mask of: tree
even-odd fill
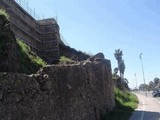
[[[117,61],[121,61],[122,59],[123,54],[122,50],[119,49],[115,50],[115,51],[114,55]]]
[[[112,75],[113,79],[115,79],[115,80],[119,78],[118,74],[117,76],[118,70],[117,66],[115,69],[114,67],[114,71]]]
[[[114,55],[116,59],[118,64],[118,68],[120,72],[120,76],[121,78],[124,74],[125,68],[124,60],[122,60],[123,53],[122,50],[118,49],[116,50],[115,51]]]
[[[118,70],[117,66],[116,69],[115,67],[112,75],[112,79],[114,80],[114,85],[117,87],[119,76],[117,75],[118,71]]]
[[[124,60],[121,60],[120,63],[119,68],[121,76],[122,75],[124,75],[125,67]]]
[[[147,90],[148,89],[148,85],[146,84],[142,84],[139,86],[139,90]]]
[[[125,67],[124,60],[122,58],[123,54],[122,50],[119,49],[115,50],[115,51],[114,55],[117,61],[118,65],[118,69],[114,69],[114,70],[119,70],[120,76],[120,77],[117,81],[119,80],[120,81],[120,85],[121,86],[117,85],[124,90],[127,83],[125,83],[124,75]],[[119,71],[117,71],[117,72],[118,72]]]
[[[151,91],[155,86],[155,85],[153,81],[150,81],[148,86]]]
[[[126,90],[127,89],[129,89],[128,83],[129,83],[127,78],[124,78],[124,82]]]
[[[118,70],[117,66],[115,69],[114,67],[114,74],[116,74],[117,76]]]
[[[157,77],[155,77],[154,80],[153,80],[155,85],[158,85],[160,83],[160,79]]]

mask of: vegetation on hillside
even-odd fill
[[[46,63],[33,52],[31,51],[30,47],[20,40],[16,40],[14,36],[15,35],[10,32],[6,32],[5,30],[5,26],[9,24],[9,16],[6,12],[5,10],[1,9],[0,10],[1,25],[0,32],[0,53],[1,61],[6,61],[7,59],[14,57],[9,54],[11,54],[11,53],[16,55],[18,56],[13,56],[16,57],[18,61],[17,62],[17,66],[19,66],[17,70],[17,72],[29,74],[34,73],[39,70],[39,68],[44,66]],[[7,50],[10,48],[7,48],[7,44],[12,44],[12,43],[17,45],[15,45],[16,49],[18,46],[18,50],[17,50],[10,52],[13,49]],[[1,71],[8,71],[8,69],[4,70],[1,69]],[[12,59],[9,60],[12,61]],[[2,66],[5,67],[7,66]]]
[[[0,10],[0,16],[3,16],[7,19],[9,19],[9,15],[7,14],[5,10],[1,9]]]
[[[74,61],[82,61],[87,59],[91,57],[91,55],[81,51],[77,51],[76,49],[72,48],[69,46],[63,45],[65,44],[60,44],[59,47],[60,52],[60,56],[64,56]]]
[[[40,69],[38,68],[44,67],[42,66],[46,65],[46,62],[45,62],[38,56],[33,52],[31,50],[29,46],[20,40],[17,40],[19,52],[20,58],[20,68],[19,72],[29,74],[34,73]]]
[[[75,62],[69,58],[65,57],[66,56],[61,56],[59,60],[60,65],[61,64],[65,64]]]
[[[132,93],[128,91],[122,91],[117,88],[115,88],[115,100],[116,106],[114,110],[109,113],[105,116],[105,120],[128,120],[135,108],[137,108],[138,103],[138,99],[137,99],[136,95],[135,95]]]

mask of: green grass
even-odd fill
[[[33,52],[31,50],[29,46],[20,40],[17,39],[18,46],[20,58],[19,57],[20,61],[20,68],[19,72],[29,74],[37,72],[40,68],[46,65],[46,62],[45,62]]]
[[[71,48],[71,47],[64,44],[59,44],[59,50],[60,56],[64,56],[71,59],[75,61],[82,61],[87,59],[91,57],[90,55],[92,54],[88,53],[76,50],[77,49]]]
[[[3,16],[7,19],[9,19],[9,15],[7,14],[5,10],[1,9],[0,10],[0,16]]]
[[[46,65],[46,62],[45,62],[33,52],[31,50],[29,46],[20,40],[17,39],[18,52],[17,52],[19,60],[18,62],[19,68],[17,72],[29,74],[36,73],[39,69],[45,65]],[[12,41],[9,39],[11,39],[7,32],[5,32],[1,27],[0,30],[0,57],[2,58],[6,58],[6,59],[8,58],[8,54],[6,52],[6,45],[5,45],[8,41]],[[9,22],[9,17],[5,10],[1,9],[0,10],[0,18],[6,23],[4,24],[8,24]]]
[[[125,92],[120,90],[116,88],[115,91],[115,98],[116,108],[105,116],[105,120],[128,120],[132,114],[132,112],[133,112],[136,107],[137,109],[138,101],[138,100],[136,96],[130,92],[126,91]]]
[[[71,59],[64,56],[61,56],[59,60],[60,62],[60,64],[66,64],[74,61],[72,60]]]

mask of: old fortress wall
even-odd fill
[[[112,80],[110,61],[103,59],[96,59],[99,61],[89,61],[81,62],[76,64],[64,65],[50,65],[46,66],[38,71],[37,74],[29,75],[14,73],[0,73],[0,120],[102,120],[106,113],[112,110],[115,106],[113,81]]]
[[[59,55],[59,44],[61,40],[60,41],[59,27],[55,19],[53,18],[38,20],[35,19],[27,12],[14,0],[1,0],[0,3],[0,8],[4,9],[8,13],[10,17],[11,27],[17,39],[18,38],[19,38],[29,45],[34,52],[35,52],[41,57],[49,63],[51,63],[53,60],[58,59]]]
[[[115,108],[114,88],[113,83],[111,69],[111,65],[110,61],[105,59],[103,54],[100,53],[86,60],[80,62],[76,62],[71,64],[53,65],[47,65],[39,70],[36,74],[29,75],[11,72],[0,72],[0,120],[102,120],[106,113],[110,111]],[[50,63],[55,59],[59,57],[59,43],[61,46],[61,42],[59,32],[59,27],[55,19],[51,18],[51,19],[36,20],[21,7],[13,0],[0,0],[0,7],[6,10],[10,17],[11,27],[16,37],[19,38],[29,45],[36,53]],[[13,61],[12,63],[17,66]]]

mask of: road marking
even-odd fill
[[[140,120],[143,120],[145,107],[144,102],[144,100],[142,98],[143,109],[142,113],[141,118]]]
[[[154,100],[159,104],[160,104],[160,100],[159,102],[156,98],[151,98]]]

